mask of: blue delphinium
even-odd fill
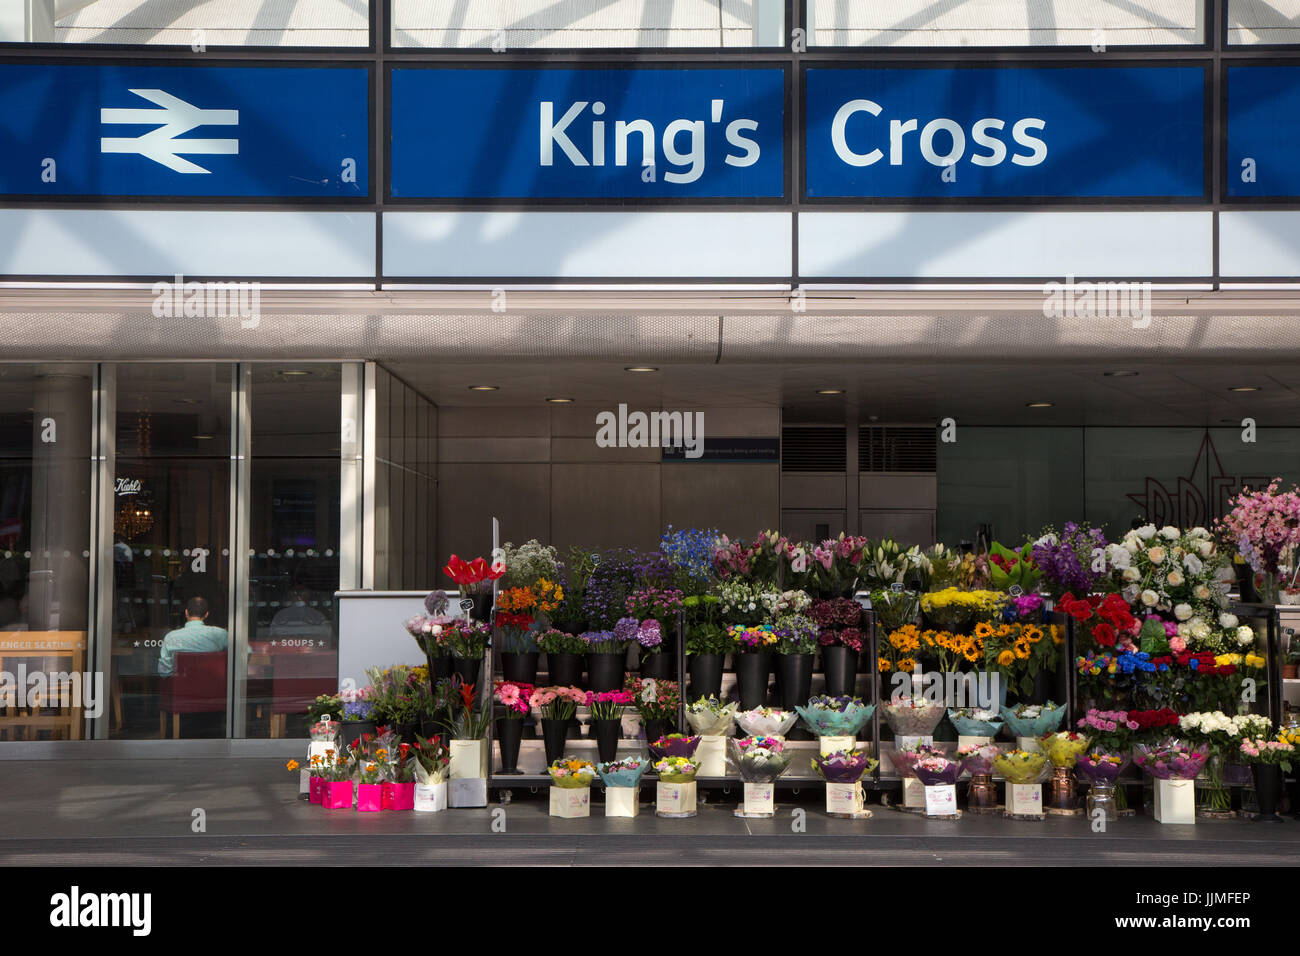
[[[669,524],[667,531],[661,536],[660,551],[674,568],[679,576],[679,586],[688,591],[704,591],[713,580],[716,544],[722,534],[716,529],[675,529]],[[688,582],[692,587],[685,587]]]

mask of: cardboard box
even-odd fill
[[[827,755],[854,751],[856,744],[856,738],[852,736],[823,736],[819,738],[820,755]]]
[[[774,784],[770,783],[744,783],[743,788],[743,813],[748,814],[774,814],[775,810],[774,799]]]
[[[656,813],[661,815],[680,816],[694,815],[697,811],[697,794],[695,782],[677,784],[660,781],[657,783],[656,802]]]
[[[1029,784],[1017,784],[1007,783],[1006,813],[1016,815],[1044,815],[1041,783]]]
[[[718,735],[702,735],[695,754],[695,759],[698,765],[697,776],[708,777],[723,777],[727,776],[726,763],[726,737]]]
[[[420,812],[435,812],[446,810],[448,806],[448,785],[445,780],[431,785],[416,784],[414,798],[414,810]]]
[[[470,779],[461,778],[448,781],[448,805],[452,808],[479,808],[487,806],[487,781],[485,777]]]
[[[550,807],[549,811],[551,816],[565,818],[590,817],[590,787],[561,787],[552,785],[550,789]]]
[[[452,740],[449,744],[449,778],[453,780],[486,778],[488,774],[488,757],[487,740]]]
[[[929,785],[924,787],[925,793],[925,808],[927,816],[957,816],[956,788],[954,784],[945,785]]]
[[[862,812],[865,804],[864,797],[864,792],[860,782],[854,783],[828,783],[826,785],[826,812],[836,814],[854,814]]]
[[[1168,780],[1156,779],[1154,783],[1154,814],[1156,821],[1165,824],[1195,824],[1194,780]]]
[[[926,806],[925,787],[916,777],[908,777],[903,779],[904,808],[922,808]]]
[[[605,817],[638,817],[640,808],[639,797],[640,787],[608,787],[605,791]]]

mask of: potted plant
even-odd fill
[[[342,703],[342,717],[340,723],[340,736],[343,741],[356,739],[367,733],[373,734],[376,729],[374,704],[371,699],[372,688],[368,686],[357,690],[348,690],[340,692],[340,699]]]
[[[359,765],[360,774],[357,790],[357,803],[356,808],[358,812],[379,812],[382,808],[382,779],[381,762],[386,760],[387,751],[381,748],[372,759],[363,759]]]
[[[384,779],[381,788],[381,806],[383,810],[402,811],[414,810],[415,770],[411,744],[400,742],[395,760],[391,760],[385,769]]]
[[[547,764],[553,763],[562,756],[569,725],[576,712],[577,704],[586,702],[586,693],[574,687],[560,686],[537,687],[529,697],[529,708],[536,708],[540,713]]]
[[[621,734],[622,715],[625,708],[633,703],[633,695],[629,692],[623,689],[605,692],[588,692],[586,696],[586,704],[591,714],[591,734],[596,738],[599,760],[603,762],[613,761],[616,755],[617,747]]]
[[[633,694],[648,743],[657,739],[670,729],[676,729],[680,707],[680,685],[673,681],[629,677],[626,687]]]
[[[580,637],[551,627],[539,633],[536,640],[540,650],[546,653],[547,676],[551,685],[583,687],[584,656],[587,651],[587,643]]]
[[[1282,677],[1285,679],[1295,679],[1300,668],[1300,642],[1293,641],[1293,645],[1288,652],[1282,667]]]
[[[771,625],[747,625],[737,624],[730,627],[728,632],[736,651],[734,659],[741,710],[750,710],[762,706],[766,702],[771,652],[779,640]]]
[[[640,671],[642,676],[662,679],[672,677],[672,663],[675,656],[673,639],[676,629],[677,616],[684,608],[684,592],[677,587],[661,587],[652,585],[637,589],[625,598],[625,608],[628,615],[641,621],[638,643],[640,650]]]
[[[599,630],[585,632],[582,637],[587,649],[589,682],[592,690],[597,692],[613,690],[622,685],[625,671],[626,653],[631,642],[635,640],[639,629],[639,623],[629,617],[619,620],[614,630]]]
[[[486,733],[491,717],[491,698],[479,706],[475,699],[475,687],[471,684],[463,684],[459,686],[460,704],[454,708],[448,728],[451,734],[449,772],[449,806],[486,806],[486,782],[488,767]]]
[[[694,817],[697,812],[696,775],[699,767],[690,759],[680,756],[668,756],[657,760],[654,765],[658,778],[656,800],[656,816],[674,818]]]
[[[588,761],[572,758],[560,758],[547,766],[552,782],[550,796],[550,815],[565,818],[585,817],[590,815],[590,787],[597,774],[595,766]]]
[[[463,684],[471,687],[477,685],[485,651],[490,634],[490,626],[480,622],[455,619],[447,625],[445,631],[452,658],[453,671]]]
[[[490,564],[481,557],[467,563],[453,554],[442,572],[457,583],[464,595],[473,602],[472,612],[475,619],[481,622],[487,622],[490,613],[492,597],[492,583],[503,576],[507,571],[505,559],[495,560]],[[438,613],[430,610],[431,614]]]
[[[425,607],[428,613],[415,615],[405,621],[404,626],[425,655],[426,663],[431,680],[451,676],[451,663],[449,653],[445,640],[443,626],[436,622],[447,620],[446,613],[448,600],[445,591],[435,590],[425,597]]]
[[[538,647],[532,630],[536,621],[537,595],[532,586],[503,589],[497,594],[495,624],[502,638],[501,650],[503,673],[506,680],[531,684],[535,684],[538,664]]]
[[[1290,773],[1296,752],[1294,745],[1282,734],[1277,739],[1247,738],[1241,742],[1240,751],[1241,757],[1251,768],[1259,806],[1258,822],[1281,822],[1276,812],[1283,772]]]
[[[413,810],[421,812],[434,812],[446,809],[448,804],[447,781],[449,770],[449,751],[440,734],[418,739],[413,746],[414,763],[413,767],[416,783],[413,796]]]
[[[504,708],[504,715],[498,724],[498,740],[501,759],[500,773],[514,775],[519,774],[518,761],[524,726],[530,715],[529,701],[534,689],[531,685],[512,681],[497,681],[494,690],[494,700]]]
[[[606,817],[636,817],[639,813],[639,787],[641,778],[650,763],[644,756],[635,755],[608,762],[602,762],[597,769],[606,787]]]
[[[354,800],[354,790],[352,778],[354,766],[354,759],[350,753],[328,751],[318,770],[322,779],[322,806],[326,809],[352,809]]]
[[[834,697],[853,695],[864,637],[861,625],[863,610],[858,602],[849,597],[815,601],[808,614],[819,626],[817,642],[821,648],[826,695]]]
[[[811,683],[814,655],[818,645],[819,627],[814,619],[804,614],[796,613],[777,618],[774,631],[778,639],[776,648],[783,708],[791,710],[806,703],[811,695]]]
[[[686,617],[685,648],[690,679],[690,692],[692,697],[720,697],[724,658],[733,649],[734,643],[726,628],[717,619],[720,600],[716,595],[694,595],[683,599],[683,607]]]

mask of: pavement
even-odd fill
[[[767,820],[734,817],[740,789],[703,791],[707,800],[693,819],[660,819],[653,814],[653,787],[644,788],[639,818],[604,818],[600,787],[593,790],[592,817],[572,820],[549,817],[546,788],[516,791],[504,806],[495,790],[488,807],[434,813],[329,811],[298,798],[298,778],[277,758],[211,758],[6,761],[0,791],[0,866],[180,865],[528,865],[933,865],[1264,866],[1300,864],[1300,823],[1288,818],[1269,825],[1244,819],[1200,820],[1194,825],[1162,825],[1142,815],[1123,818],[1097,834],[1083,816],[1024,821],[968,813],[956,821],[933,820],[875,804],[870,820],[828,818],[820,784],[778,791],[776,817]]]

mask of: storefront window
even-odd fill
[[[1228,0],[1227,44],[1232,45],[1275,45],[1300,43],[1300,0]]]
[[[771,47],[783,45],[784,0],[674,0],[670,2],[647,2],[643,0],[617,0],[588,4],[555,3],[550,0],[534,0],[505,4],[492,0],[472,0],[455,4],[434,0],[392,0],[392,43],[394,47],[479,48],[501,52],[550,48],[680,48]]]
[[[242,694],[246,737],[305,737],[307,709],[318,695],[335,692],[338,685],[334,594],[340,583],[340,438],[341,366],[304,364],[291,367],[252,365],[250,407],[252,451],[249,476],[249,513],[248,676]]]
[[[226,735],[229,670],[231,395],[233,366],[221,364],[175,363],[117,365],[113,516],[112,737],[220,737]]]
[[[369,0],[285,0],[271,4],[260,0],[27,0],[20,2],[7,1],[0,13],[0,42],[186,46],[200,53],[206,46],[297,47],[365,47],[369,45]]]
[[[1084,0],[1046,0],[1034,3],[1008,3],[997,0],[962,0],[939,4],[924,0],[807,0],[809,45],[845,47],[1041,47],[1080,46],[1101,50],[1116,46],[1201,44],[1205,38],[1204,5],[1200,0],[1144,0],[1134,3],[1113,4]]]
[[[75,739],[84,736],[84,719],[101,700],[102,690],[89,678],[88,597],[92,367],[87,365],[0,365],[0,670],[11,676],[0,693],[0,740]]]

